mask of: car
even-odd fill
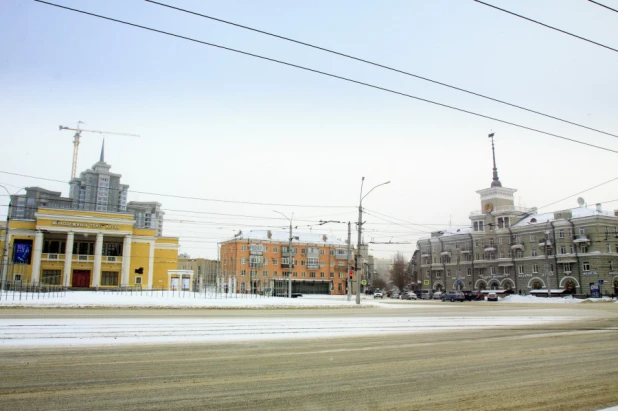
[[[498,297],[497,293],[493,292],[491,292],[487,294],[487,301],[498,301]]]
[[[401,297],[402,300],[415,300],[417,299],[417,295],[413,292],[411,291],[409,291],[402,294]]]
[[[475,299],[475,292],[468,290],[464,290],[460,291],[464,294],[464,297],[466,301],[471,301]]]
[[[423,299],[431,299],[433,294],[431,290],[430,290],[425,289],[420,291],[421,295],[420,298]]]
[[[464,294],[460,291],[449,291],[442,295],[441,299],[443,302],[445,301],[456,302],[454,301],[464,302],[465,298]]]
[[[437,291],[433,293],[433,297],[431,297],[435,300],[440,300],[442,297],[442,293],[441,291]]]
[[[382,291],[378,290],[376,290],[373,295],[374,295],[374,298],[382,298],[384,297],[384,293]]]
[[[397,299],[401,298],[400,297],[400,295],[399,291],[395,290],[393,290],[390,295],[390,298]]]

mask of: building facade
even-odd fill
[[[9,283],[49,284],[75,288],[98,288],[136,286],[145,288],[168,289],[173,285],[182,284],[182,280],[168,272],[177,268],[178,238],[156,236],[155,231],[135,228],[133,216],[129,214],[47,208],[40,207],[36,212],[33,219],[10,219],[9,224],[9,251],[6,278]]]
[[[181,254],[178,258],[178,270],[188,270],[194,273],[193,282],[193,290],[204,290],[205,286],[211,289],[216,286],[219,264],[218,260],[213,260],[201,258],[192,258],[187,255]]]
[[[343,240],[332,238],[325,234],[293,233],[292,249],[289,250],[289,231],[260,231],[242,233],[227,241],[220,243],[220,279],[218,284],[228,291],[242,293],[280,295],[287,292],[289,280],[292,280],[292,293],[344,295],[347,291],[349,274],[348,265],[354,267],[353,247],[348,252],[348,244]]]
[[[165,213],[161,209],[161,203],[155,202],[141,202],[131,201],[126,204],[126,211],[135,217],[135,226],[139,228],[154,229],[157,236],[161,236],[163,231],[163,218]]]
[[[470,228],[437,231],[417,242],[417,251],[413,257],[412,265],[417,274],[417,282],[423,289],[436,290],[468,290],[499,289],[517,293],[528,293],[533,290],[547,289],[560,290],[575,294],[593,295],[597,292],[604,295],[618,294],[618,213],[603,211],[600,204],[593,208],[584,207],[582,200],[578,208],[539,213],[536,208],[522,208],[514,205],[514,193],[518,190],[503,187],[498,178],[494,155],[494,175],[491,187],[479,190],[481,210],[470,212]]]

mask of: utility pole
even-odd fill
[[[351,222],[348,222],[348,237],[347,244],[348,242],[347,255],[347,276],[346,274],[347,280],[347,301],[351,301],[351,287],[350,266],[351,242]]]
[[[357,286],[356,295],[356,304],[360,304],[360,280],[359,263],[361,246],[362,220],[362,200],[366,197],[376,188],[380,186],[385,185],[390,183],[390,181],[385,182],[374,186],[364,197],[362,194],[363,185],[365,177],[362,177],[359,205],[358,226],[357,228],[358,232],[358,241],[357,243],[358,247],[355,262],[356,286]]]
[[[549,223],[549,219],[546,223],[545,228],[545,265],[547,276],[547,285],[546,283],[547,288],[548,300],[551,296],[550,277],[550,273],[548,259],[548,243],[549,231],[547,228],[547,224]]]
[[[292,279],[293,259],[292,246],[292,242],[294,238],[293,235],[292,228],[293,212],[290,219],[283,213],[276,210],[272,210],[275,212],[280,214],[286,218],[289,222],[289,244],[288,248],[289,260],[288,268],[289,266],[288,277],[288,298],[292,298]]]

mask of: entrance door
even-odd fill
[[[190,290],[190,278],[186,277],[185,277],[183,278],[182,279],[182,284],[183,290]]]
[[[72,287],[87,288],[90,286],[90,276],[91,274],[89,270],[75,270],[73,271],[72,282]]]
[[[175,278],[171,278],[171,289],[173,290],[177,290],[179,287],[179,278],[177,277],[173,277]]]

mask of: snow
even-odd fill
[[[535,316],[504,313],[495,317],[492,310],[478,316],[452,314],[453,304],[436,301],[406,301],[390,299],[378,299],[363,295],[361,305],[356,305],[355,296],[349,302],[345,296],[309,295],[298,298],[259,297],[247,295],[213,298],[198,294],[158,293],[153,294],[97,292],[84,291],[80,292],[67,292],[62,296],[37,299],[19,299],[19,294],[5,294],[0,302],[0,307],[67,308],[166,308],[189,309],[269,309],[256,315],[227,315],[214,310],[205,310],[196,315],[175,314],[167,312],[147,311],[147,315],[133,315],[129,309],[126,316],[112,315],[108,318],[99,316],[74,318],[71,314],[51,317],[43,314],[38,318],[11,318],[10,309],[0,321],[0,347],[18,348],[33,347],[54,347],[183,343],[207,343],[278,340],[282,339],[349,337],[381,334],[420,333],[493,328],[552,323],[585,319],[585,317],[557,316]],[[609,298],[578,300],[570,297],[549,299],[530,296],[511,295],[497,302],[474,302],[458,303],[457,308],[466,304],[475,305],[509,303],[545,304],[549,303],[612,302]],[[344,308],[363,308],[385,309],[381,315],[365,315],[363,309],[354,315],[353,321],[346,321],[345,316],[323,315],[318,311],[309,311],[301,316],[290,315],[290,308],[300,309],[315,308],[337,309]],[[391,310],[408,309],[406,316]]]

